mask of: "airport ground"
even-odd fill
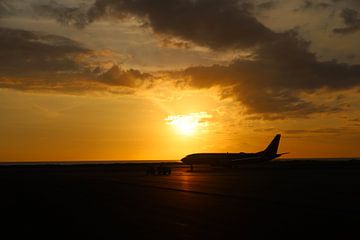
[[[236,169],[197,167],[193,172],[181,165],[172,164],[172,174],[168,176],[146,175],[147,165],[123,164],[68,166],[1,166],[0,171],[2,235],[10,234],[11,239],[23,238],[70,239],[76,238],[85,239],[240,239],[300,238],[360,239],[360,162],[354,161],[346,163],[273,163],[242,166]]]

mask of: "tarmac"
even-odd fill
[[[345,163],[313,163],[309,161],[300,163],[285,163],[250,165],[242,166],[236,169],[197,167],[192,172],[185,166],[171,163],[172,175],[146,175],[147,164],[74,165],[70,166],[0,166],[1,207],[2,233],[10,234],[13,238],[38,238],[125,239],[248,239],[278,237],[294,238],[315,237],[338,239],[359,239],[360,235],[360,163],[356,161]]]

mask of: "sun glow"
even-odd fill
[[[169,125],[173,125],[180,134],[185,135],[192,135],[199,130],[201,130],[208,126],[208,122],[206,119],[213,117],[205,112],[200,112],[198,113],[191,113],[187,115],[176,115],[168,116],[165,120]]]

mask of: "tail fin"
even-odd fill
[[[263,157],[268,158],[270,160],[277,157],[277,153],[280,140],[281,136],[280,134],[277,134],[268,146],[263,152]]]

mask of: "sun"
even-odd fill
[[[193,135],[198,125],[198,122],[193,117],[189,116],[185,116],[174,119],[173,124],[181,134],[186,135]]]
[[[179,133],[183,135],[189,136],[195,134],[198,130],[203,128],[207,126],[207,122],[203,120],[211,117],[210,115],[204,112],[199,112],[201,113],[193,113],[186,115],[178,115],[168,116],[165,120],[168,124],[174,126]]]

